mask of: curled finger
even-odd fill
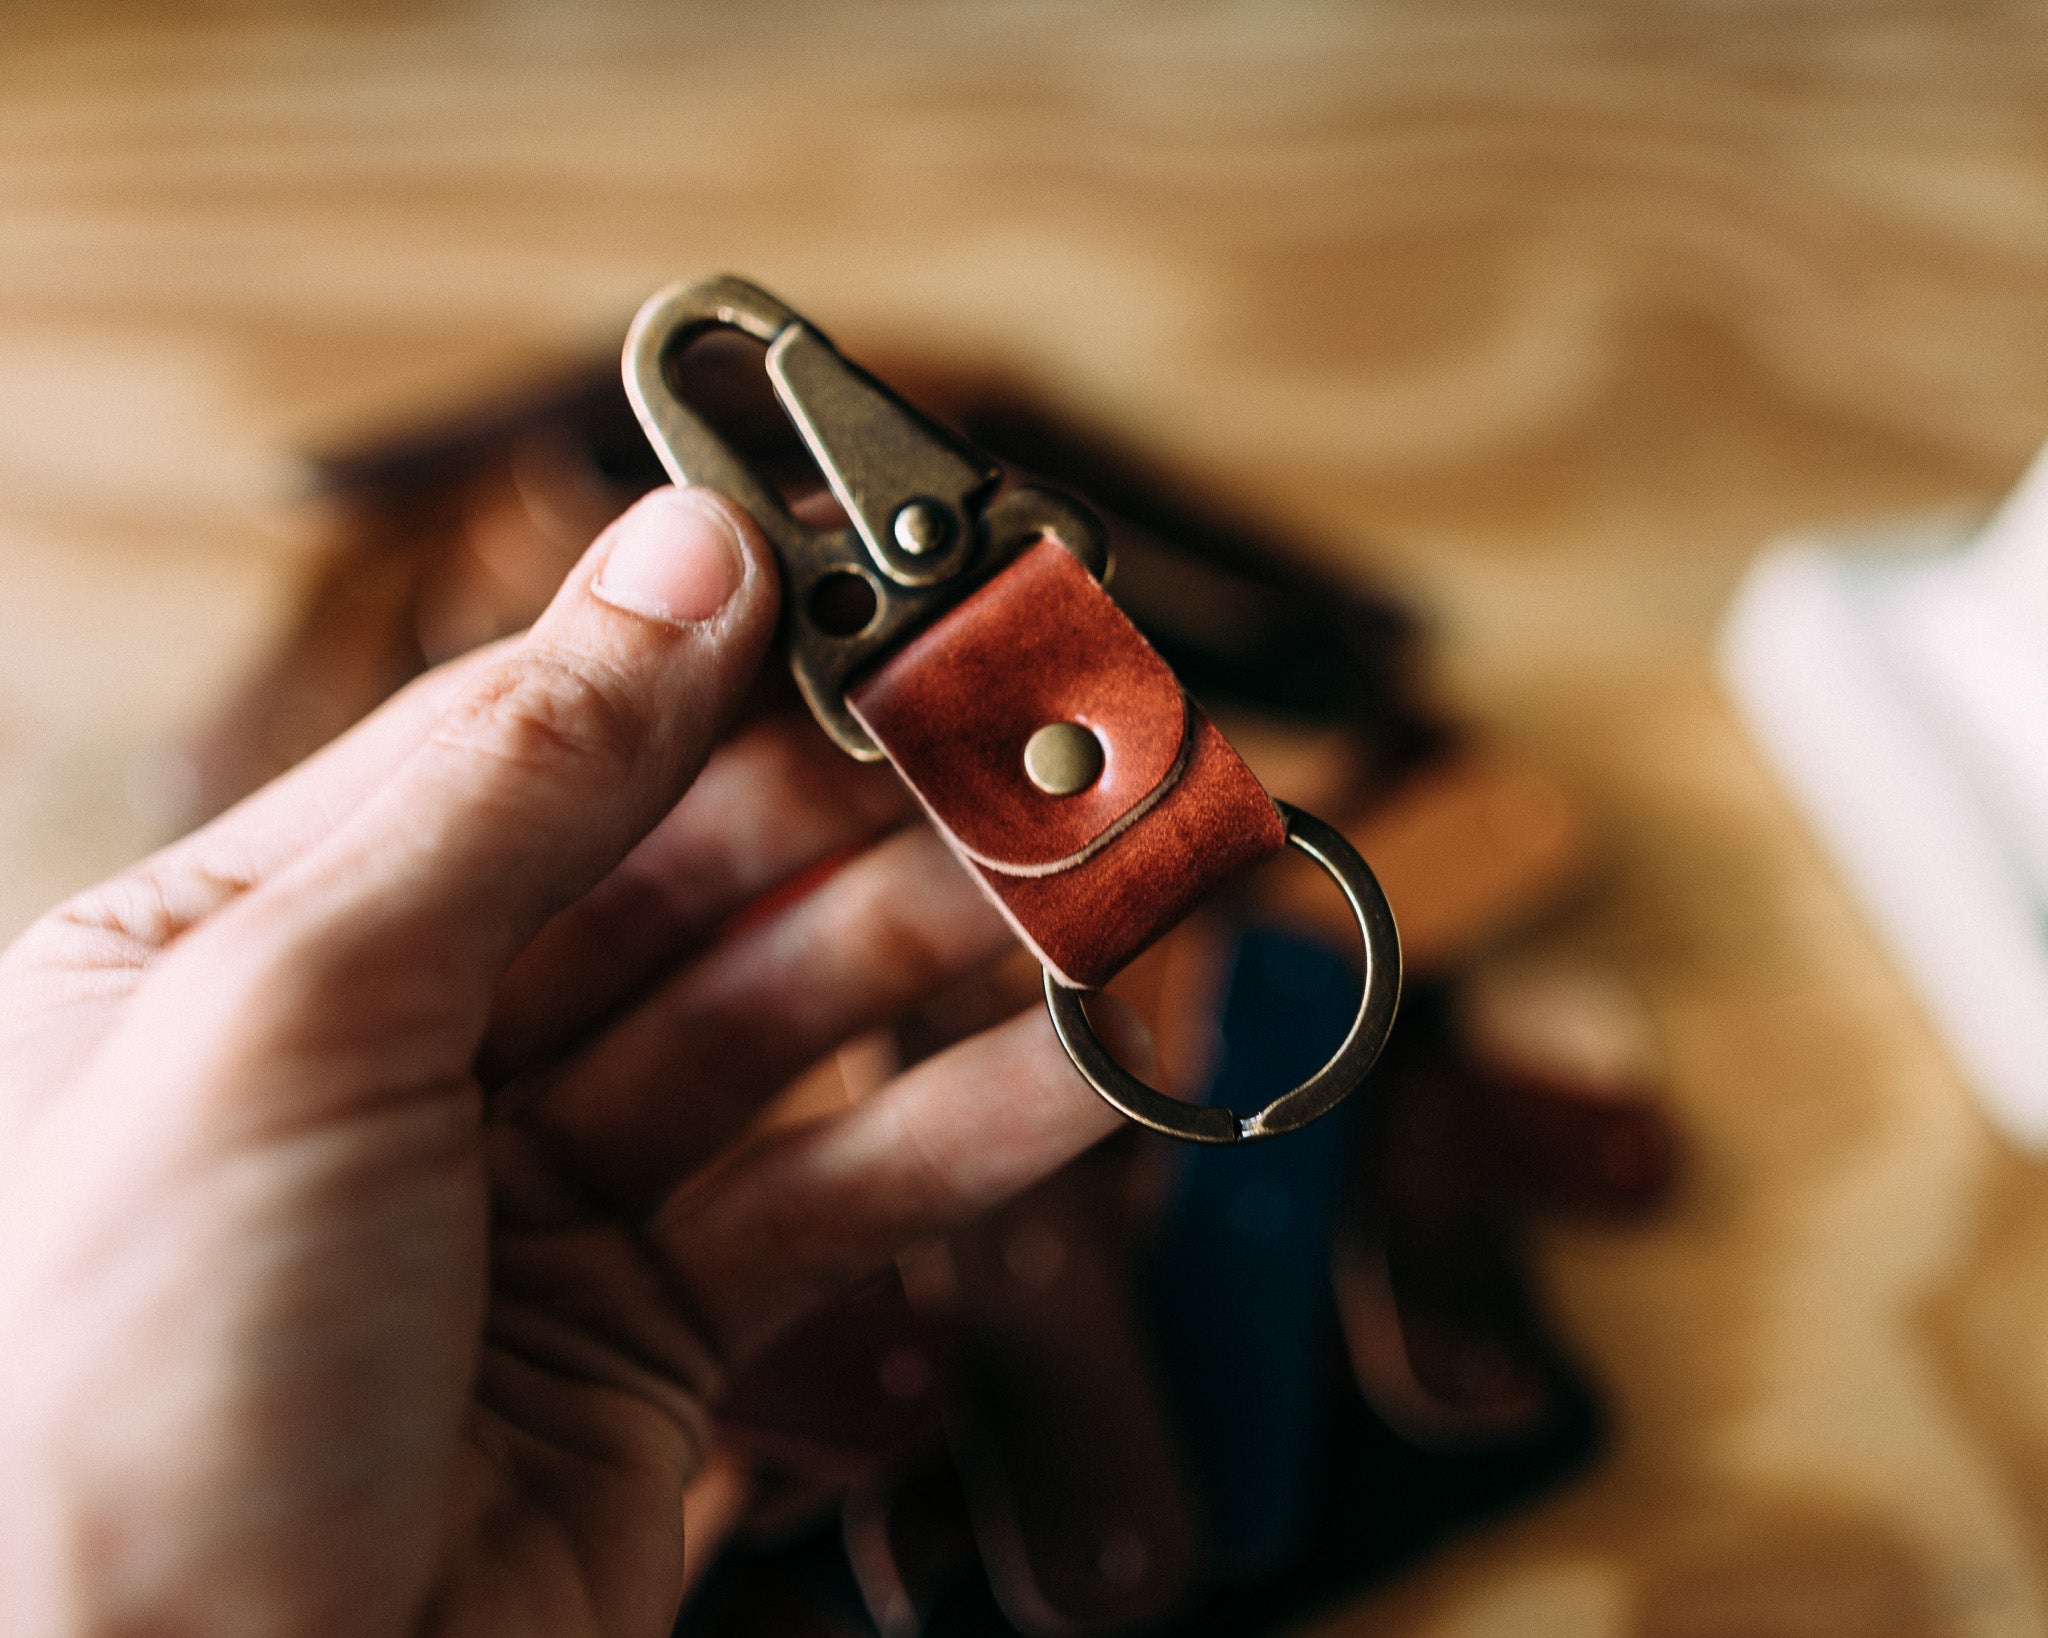
[[[1119,1119],[1086,1085],[1066,1057],[1042,1011],[1032,1011],[928,1059],[841,1114],[760,1137],[676,1191],[648,1228],[652,1242],[726,1361],[743,1360],[791,1321],[887,1263],[905,1244],[955,1229],[1032,1185],[1113,1129]],[[1104,1022],[1130,1056],[1139,1056],[1136,1017],[1124,1011]]]
[[[578,1054],[507,1091],[521,1121],[540,1131],[583,1184],[627,1211],[650,1210],[678,1180],[727,1147],[774,1091],[851,1037],[885,1022],[1011,947],[1009,928],[931,831],[918,826],[895,833],[850,862],[813,892],[733,935],[675,974]]]

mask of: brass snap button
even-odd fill
[[[1024,768],[1032,784],[1047,795],[1060,796],[1075,794],[1093,784],[1102,773],[1105,757],[1100,740],[1090,729],[1073,722],[1055,722],[1040,727],[1029,737],[1024,750]]]

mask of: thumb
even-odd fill
[[[779,579],[772,555],[751,518],[708,489],[661,489],[644,498],[596,540],[527,636],[462,690],[429,735],[357,814],[238,909],[325,945],[324,965],[362,954],[417,972],[425,959],[439,982],[473,977],[479,1010],[504,966],[552,914],[600,881],[679,799],[723,732],[773,636]]]

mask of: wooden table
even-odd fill
[[[611,335],[642,294],[671,277],[729,266],[781,289],[858,351],[907,337],[1012,369],[1403,586],[1437,622],[1445,689],[1500,737],[1570,777],[1608,846],[1597,889],[1539,942],[1618,962],[1650,1002],[1696,1162],[1681,1208],[1646,1233],[1556,1232],[1542,1248],[1549,1294],[1620,1417],[1613,1454],[1583,1482],[1330,1624],[1337,1633],[1745,1635],[2048,1632],[2048,1177],[1995,1142],[1846,895],[1731,718],[1709,669],[1713,626],[1745,559],[1779,530],[1996,495],[2048,430],[2048,13],[1940,0],[1866,7],[1442,3],[982,7],[550,7],[239,9],[206,22],[26,7],[0,18],[0,931],[147,846],[167,791],[159,750],[221,698],[285,620],[309,564],[294,453],[427,412]]]

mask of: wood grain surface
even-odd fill
[[[1647,1232],[1557,1232],[1542,1248],[1547,1292],[1618,1413],[1616,1447],[1587,1479],[1327,1624],[1333,1635],[2048,1634],[2048,1174],[2002,1149],[1711,681],[1713,624],[1746,558],[1781,529],[1992,498],[2048,431],[2048,13],[2038,6],[1560,3],[780,4],[8,8],[0,11],[0,931],[148,846],[177,775],[159,751],[228,692],[290,611],[316,531],[295,499],[299,454],[454,403],[611,337],[645,291],[682,274],[743,269],[816,316],[855,352],[906,342],[1004,366],[1404,587],[1435,622],[1446,691],[1512,747],[1563,772],[1583,795],[1608,848],[1598,887],[1538,942],[1618,963],[1648,1000],[1697,1165],[1681,1208]]]

